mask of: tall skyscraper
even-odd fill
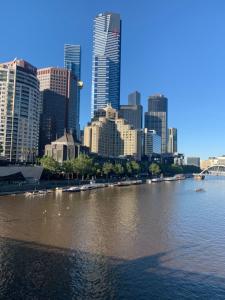
[[[107,13],[102,13],[96,16],[94,20],[93,45],[92,75],[92,97],[91,114],[93,118],[94,112],[101,108],[104,108],[109,102],[114,109],[119,109],[120,101],[120,76],[121,54],[121,22],[120,15],[115,13],[105,12]]]
[[[76,77],[72,73],[72,72],[63,68],[57,68],[49,67],[49,68],[38,69],[38,78],[40,82],[40,87],[42,102],[41,118],[40,127],[40,144],[39,151],[40,155],[44,155],[44,148],[46,144],[49,144],[57,138],[63,135],[65,130],[72,132],[73,136],[76,137],[77,135],[78,122],[77,115],[77,81]]]
[[[177,147],[177,129],[175,128],[169,128],[168,131],[168,152],[170,153],[174,153],[178,152]]]
[[[128,105],[140,105],[141,101],[141,94],[137,91],[134,92],[128,95]]]
[[[166,153],[167,152],[168,130],[168,100],[164,95],[158,94],[159,95],[150,96],[148,100],[148,112],[145,113],[145,128],[147,128],[151,130],[155,130],[158,135],[161,136],[162,142],[162,153]]]
[[[140,93],[136,91],[128,96],[128,105],[120,105],[119,115],[125,119],[126,119],[126,121],[136,129],[142,129],[142,124],[143,116],[142,118],[143,112],[143,108],[141,104],[140,103],[141,94]]]
[[[76,127],[77,137],[76,137],[79,141],[80,137],[80,91],[83,86],[83,84],[81,80],[81,47],[82,46],[78,45],[65,44],[64,47],[64,67],[72,72],[72,74],[76,77],[77,81],[77,87],[76,92],[77,90],[76,103],[77,107],[76,108],[76,123],[77,129]]]
[[[35,158],[38,153],[39,127],[40,96],[39,91],[39,82],[37,78],[37,69],[26,61],[22,60],[15,60],[11,62],[0,64],[0,143],[3,147],[3,151],[2,155],[6,157],[9,161],[16,162],[34,162]]]
[[[65,44],[64,47],[64,67],[72,72],[77,78],[77,80],[80,80],[81,78],[81,46],[79,45]]]

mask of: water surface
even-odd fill
[[[116,187],[71,194],[65,193],[53,193],[43,197],[5,196],[0,198],[0,299],[225,299],[225,180],[217,177],[200,182],[192,180],[177,182],[168,182],[128,187]],[[203,188],[205,192],[196,192],[196,188]]]

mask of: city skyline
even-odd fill
[[[173,1],[169,4],[163,1],[144,1],[136,7],[137,1],[125,1],[122,5],[118,0],[113,3],[109,1],[101,1],[97,4],[84,1],[78,4],[77,8],[81,13],[77,15],[77,20],[70,21],[69,18],[72,13],[72,1],[68,1],[70,8],[66,17],[62,15],[61,10],[66,5],[59,1],[50,1],[47,5],[43,0],[33,5],[27,20],[26,26],[18,21],[28,5],[28,1],[24,0],[19,2],[3,3],[3,10],[14,14],[17,26],[13,23],[8,25],[3,36],[0,58],[0,62],[9,61],[16,57],[23,58],[38,68],[50,66],[63,66],[63,48],[65,43],[80,44],[84,49],[82,70],[84,86],[81,96],[81,128],[85,125],[90,116],[91,91],[92,29],[93,18],[99,13],[106,11],[112,11],[120,14],[123,21],[122,62],[121,71],[121,104],[125,104],[128,94],[134,90],[141,91],[143,110],[147,111],[147,97],[156,93],[163,93],[169,100],[169,127],[173,126],[179,129],[179,151],[184,153],[188,156],[200,156],[204,158],[214,155],[220,155],[224,154],[225,143],[221,138],[225,126],[222,113],[224,108],[225,89],[223,85],[223,72],[225,42],[221,39],[223,35],[225,2],[216,0],[216,5],[209,1]],[[10,39],[9,36],[15,35],[17,29],[23,33],[22,37],[31,35],[29,39],[22,39],[18,44],[18,38]],[[66,20],[65,25],[59,24],[50,25],[52,19],[56,21],[61,16]],[[33,18],[39,16],[43,17],[43,24],[34,25]],[[212,109],[210,103],[216,102],[220,110]],[[2,18],[0,23],[5,24],[7,13]],[[132,17],[136,11],[137,17],[134,23]],[[156,22],[160,16],[160,28]],[[54,2],[54,11],[49,9]],[[44,7],[47,14],[42,15]],[[79,24],[79,30],[74,29]],[[150,17],[146,18],[149,12]],[[74,26],[70,25],[75,22]]]

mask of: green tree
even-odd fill
[[[132,173],[137,174],[140,172],[140,165],[135,161],[131,161],[130,164],[131,162]]]
[[[81,175],[82,176],[82,180],[84,180],[84,177],[91,174],[93,170],[93,160],[88,155],[84,154],[80,154],[79,157],[78,157],[72,162],[73,166],[73,170],[77,175],[77,176]]]
[[[62,164],[61,170],[66,174],[68,179],[70,179],[70,175],[71,175],[73,179],[73,174],[74,170],[73,168],[73,164],[72,160],[66,160],[68,161],[64,161]]]
[[[133,171],[132,168],[131,162],[127,162],[126,165],[126,173],[129,175],[131,175]]]
[[[116,163],[113,167],[113,169],[114,173],[118,176],[122,175],[124,173],[124,169],[122,165],[120,163]]]
[[[106,162],[103,164],[102,170],[104,175],[106,175],[107,179],[109,175],[113,170],[113,166],[112,163]]]
[[[152,175],[155,176],[159,175],[161,172],[161,170],[158,164],[154,163],[151,163],[149,167],[149,173],[150,171]]]
[[[55,173],[59,171],[59,163],[52,158],[52,157],[45,156],[40,159],[40,163],[43,167],[46,170],[52,173]]]

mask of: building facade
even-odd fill
[[[143,131],[143,155],[144,155],[150,158],[155,154],[161,154],[161,137],[158,135],[157,134],[155,130],[150,130],[146,128],[144,128]]]
[[[175,128],[169,128],[168,131],[168,152],[171,153],[176,153],[178,152],[177,147],[177,129]]]
[[[104,108],[109,102],[112,106],[112,107],[118,110],[120,103],[120,76],[121,54],[121,22],[120,15],[115,13],[108,12],[102,13],[96,16],[94,20],[93,43],[92,73],[92,93],[91,116],[94,117],[94,112],[101,108]]]
[[[162,145],[161,152],[166,154],[167,150],[168,138],[168,99],[163,95],[159,94],[159,95],[150,96],[148,99],[148,112],[145,113],[145,128],[152,130],[155,130],[157,134],[161,136],[162,141]]]
[[[26,61],[22,60],[15,60],[11,62],[0,64],[0,143],[3,148],[2,155],[11,162],[34,162],[38,152],[39,128],[40,95],[39,90],[39,82],[37,78],[37,69]]]
[[[77,85],[76,106],[77,104],[76,111],[76,124],[77,139],[81,140],[80,139],[80,93],[83,86],[83,82],[81,80],[81,46],[79,45],[65,44],[64,47],[64,66],[67,70],[71,71],[74,76],[76,77],[78,86]]]
[[[187,157],[187,165],[194,165],[192,166],[200,167],[200,157]]]
[[[136,129],[142,129],[142,120],[143,110],[142,105],[120,105],[119,115],[123,118],[131,125]]]
[[[56,139],[64,134],[65,129],[73,134],[74,138],[77,139],[77,132],[79,129],[79,120],[76,115],[79,115],[77,99],[77,80],[75,76],[70,71],[63,68],[57,68],[49,67],[49,68],[38,69],[38,78],[40,82],[40,87],[42,103],[41,113],[40,132],[40,155],[44,154],[45,145],[50,143]]]
[[[142,131],[135,129],[124,119],[119,117],[117,111],[109,105],[105,108],[104,107],[105,114],[101,113],[99,117],[94,119],[89,125],[85,127],[84,132],[84,146],[88,147],[90,151],[104,157],[110,157],[114,158],[119,157],[133,157],[138,160],[142,159],[141,158],[142,146]]]
[[[72,134],[64,132],[66,133],[63,136],[47,145],[45,145],[45,155],[49,157],[51,157],[55,160],[60,163],[62,163],[67,160],[71,160],[79,156],[80,150],[80,144],[75,142]]]
[[[134,91],[134,92],[128,95],[128,105],[140,105],[141,103],[141,95],[138,91]]]

